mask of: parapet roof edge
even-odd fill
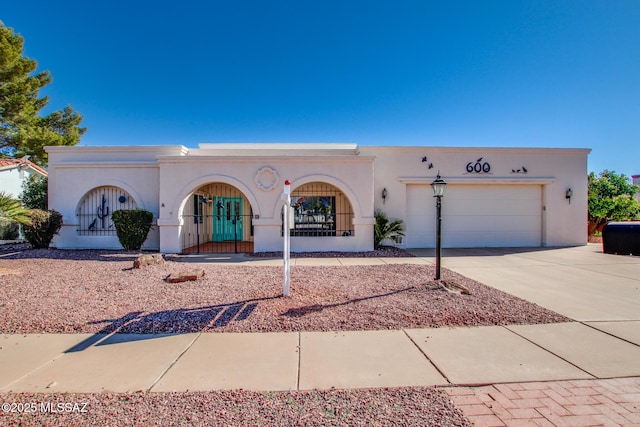
[[[390,149],[397,150],[415,150],[419,149],[424,150],[433,149],[441,152],[452,151],[463,151],[467,150],[472,151],[484,150],[501,151],[517,151],[521,152],[532,151],[578,152],[584,152],[589,153],[593,150],[591,148],[551,147],[518,147],[514,146],[510,147],[502,146],[446,146],[424,145],[399,146],[381,145],[372,145],[370,146],[359,146],[360,150]]]
[[[358,145],[354,143],[199,143],[198,148],[205,150],[347,150],[352,151],[357,150]]]
[[[125,145],[121,146],[115,145],[103,146],[48,146],[44,147],[47,153],[60,153],[78,151],[90,151],[94,152],[113,151],[128,151],[132,152],[149,151],[174,151],[178,150],[183,155],[188,153],[189,149],[182,145]]]

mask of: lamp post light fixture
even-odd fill
[[[444,195],[447,183],[443,180],[438,172],[436,179],[431,184],[433,192],[433,196],[437,198],[436,205],[436,275],[435,279],[440,281],[441,275],[441,251],[442,247],[441,234],[442,217],[441,212],[441,199]]]

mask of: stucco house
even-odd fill
[[[586,245],[587,180],[587,159],[590,149],[364,146],[352,144],[200,144],[196,150],[178,146],[49,147],[49,206],[63,213],[64,225],[52,244],[59,248],[120,248],[110,216],[117,209],[143,208],[154,213],[155,225],[143,248],[170,253],[201,251],[252,252],[278,251],[282,249],[282,193],[284,180],[291,180],[294,227],[291,231],[291,251],[367,251],[373,248],[374,212],[383,210],[389,217],[403,220],[406,235],[399,246],[406,248],[435,247],[435,203],[430,186],[438,172],[448,183],[443,202],[443,247],[529,247]]]
[[[27,181],[31,175],[36,175],[46,177],[48,172],[41,167],[32,162],[26,156],[20,159],[4,158],[0,158],[0,192],[4,192],[15,198],[19,198],[23,190],[22,184]]]
[[[632,183],[635,185],[640,186],[640,175],[632,175]],[[637,200],[640,201],[640,193],[639,191],[636,195]]]

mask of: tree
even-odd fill
[[[17,158],[28,154],[33,162],[42,165],[47,164],[47,155],[44,146],[72,146],[77,144],[87,129],[79,127],[83,117],[68,107],[44,116],[38,115],[48,103],[48,97],[38,97],[39,90],[51,82],[52,78],[48,71],[36,72],[37,62],[23,56],[23,47],[24,39],[0,22],[0,156]]]
[[[14,199],[4,192],[0,192],[0,225],[8,223],[16,222],[20,224],[27,225],[31,223],[31,211],[28,209],[22,206],[20,200]]]
[[[640,213],[640,203],[635,198],[635,194],[640,191],[640,187],[630,184],[628,179],[624,174],[618,175],[613,171],[605,170],[597,176],[592,171],[588,177],[588,201],[589,235],[593,234],[596,230],[601,231],[605,224],[609,221],[623,221],[637,218]]]
[[[48,178],[33,173],[29,178],[23,182],[23,191],[21,195],[22,202],[25,207],[31,209],[48,210]]]
[[[405,235],[402,229],[403,220],[395,220],[391,221],[384,212],[376,212],[375,215],[376,223],[374,226],[374,249],[378,249],[381,247],[384,240],[389,240],[399,244],[401,237]]]

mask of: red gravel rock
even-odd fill
[[[163,426],[176,425],[221,426],[394,426],[472,427],[470,423],[454,405],[443,391],[435,388],[398,388],[393,389],[308,391],[293,392],[259,392],[235,391],[175,393],[91,394],[0,394],[0,399],[10,410],[12,404],[16,404],[16,412],[0,411],[0,425],[41,426],[68,426],[72,425],[95,426]],[[78,404],[78,412],[40,412],[41,402],[57,409],[59,402],[73,410],[73,404]],[[17,412],[17,404],[35,404],[36,412]]]
[[[296,266],[291,268],[291,297],[282,297],[282,271],[280,267],[246,266],[231,264],[200,264],[206,275],[196,282],[172,284],[162,280],[185,264],[172,261],[142,269],[132,269],[131,264],[138,254],[102,251],[20,250],[0,255],[0,268],[19,270],[21,274],[5,275],[0,278],[0,333],[143,333],[305,331],[394,329],[464,325],[493,325],[546,323],[568,321],[562,316],[444,269],[442,279],[466,286],[472,295],[459,295],[448,292],[432,280],[435,274],[432,266],[403,264],[395,265],[320,267]]]

